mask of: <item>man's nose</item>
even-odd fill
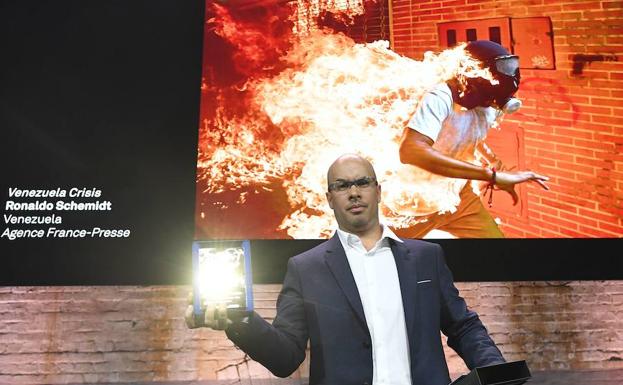
[[[350,186],[347,191],[349,196],[349,198],[360,197],[360,188],[354,184]]]

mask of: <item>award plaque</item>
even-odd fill
[[[225,306],[227,310],[234,309],[249,312],[253,310],[252,280],[251,267],[250,243],[247,239],[243,241],[194,241],[193,246],[192,258],[193,278],[193,308],[196,316],[203,315],[206,305]]]

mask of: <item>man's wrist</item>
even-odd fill
[[[250,326],[251,320],[253,313],[247,312],[244,316],[238,317],[233,317],[232,322],[226,330],[226,334],[230,337],[237,338],[244,337],[248,333]]]
[[[484,178],[481,179],[489,184],[491,184],[495,182],[495,180],[494,180],[497,176],[497,171],[494,172],[495,167],[485,167],[484,169],[483,167],[484,174]]]
[[[497,175],[496,168],[494,167],[489,168],[491,169],[487,169],[487,171],[490,176],[485,190],[483,194],[483,196],[487,195],[487,193],[489,193],[488,200],[488,206],[492,208],[493,198],[493,192],[497,181],[496,179]]]
[[[193,324],[188,327],[195,328],[204,327],[206,326],[204,313],[198,314],[196,314],[193,310],[192,317],[192,323]]]

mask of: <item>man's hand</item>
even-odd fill
[[[188,328],[192,329],[200,327],[208,327],[217,330],[226,330],[227,328],[232,322],[227,315],[227,308],[225,304],[210,304],[203,307],[204,311],[203,315],[196,315],[194,312],[194,308],[192,304],[192,294],[188,297],[191,304],[188,305],[185,312],[185,321]]]
[[[519,200],[518,194],[515,190],[515,185],[520,183],[529,182],[536,182],[547,191],[549,188],[545,182],[549,180],[549,177],[538,174],[531,171],[518,171],[516,172],[497,172],[495,178],[495,186],[501,190],[505,191],[510,194],[513,200],[513,205],[517,204]]]

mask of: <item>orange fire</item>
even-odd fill
[[[418,222],[418,216],[434,212],[454,211],[459,202],[458,194],[465,181],[436,176],[413,166],[402,164],[399,159],[399,139],[422,94],[437,84],[459,74],[470,77],[482,76],[491,79],[490,72],[479,69],[478,62],[468,57],[461,46],[435,54],[427,53],[421,62],[401,56],[390,50],[388,42],[382,41],[366,44],[356,44],[351,38],[319,29],[296,35],[289,50],[278,59],[285,67],[276,74],[261,74],[248,79],[234,90],[211,88],[215,96],[216,113],[201,126],[198,182],[205,193],[216,194],[229,190],[240,191],[239,202],[244,202],[249,189],[253,192],[279,184],[286,194],[289,213],[282,218],[279,228],[295,239],[328,237],[336,226],[325,198],[327,168],[338,156],[345,153],[357,153],[369,159],[374,165],[383,188],[382,207],[383,223],[399,228],[409,227]],[[226,97],[237,91],[247,106],[242,113],[228,113]]]
[[[353,20],[353,16],[362,15],[365,11],[365,7],[364,0],[318,0],[314,1],[304,0],[296,0],[296,11],[294,19],[294,32],[299,35],[304,35],[313,30],[319,29],[315,22],[323,13],[329,12],[345,24],[352,24]],[[368,2],[376,2],[376,0],[368,0]]]

